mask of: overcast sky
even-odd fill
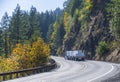
[[[7,12],[10,17],[12,14],[12,13],[16,7],[17,4],[19,4],[21,8],[21,10],[30,10],[30,9],[32,5],[37,8],[37,10],[41,12],[41,11],[45,12],[47,10],[54,10],[58,7],[63,8],[63,2],[67,0],[0,0],[0,21],[5,12]]]

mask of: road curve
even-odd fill
[[[64,58],[60,57],[51,57],[57,62],[59,66],[60,67],[56,69],[51,71],[51,72],[42,73],[26,77],[16,79],[7,81],[4,82],[99,82],[103,80],[107,79],[113,76],[118,73],[115,71],[119,70],[117,68],[118,65],[111,63],[102,62],[96,61],[88,61],[90,60],[82,61],[75,61],[65,60]]]

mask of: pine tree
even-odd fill
[[[2,34],[3,32],[0,28],[0,57],[3,53],[4,55],[4,44],[2,43],[4,43]]]
[[[41,34],[40,29],[39,24],[40,26],[38,16],[39,15],[35,7],[32,6],[29,14],[29,24],[28,35],[28,39],[29,39],[31,43],[35,40],[38,39],[36,38],[41,36]]]
[[[8,42],[9,44],[8,40],[9,42],[8,37],[8,31],[7,31],[9,27],[9,18],[7,12],[5,12],[5,14],[2,18],[1,25],[2,29],[1,27],[1,31],[4,31],[1,33],[3,33],[1,38],[2,38],[4,42],[3,41],[4,45],[4,49],[5,57],[7,57],[8,53]]]
[[[17,6],[13,13],[13,15],[11,19],[10,28],[10,36],[12,44],[14,44],[14,45],[18,43],[20,43],[20,32],[21,22],[21,18],[22,12],[21,12],[19,4],[17,4]]]
[[[117,40],[120,39],[120,0],[111,0],[109,6],[108,4],[107,12],[108,10],[108,14],[110,18],[110,28],[113,34]]]

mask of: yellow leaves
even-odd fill
[[[81,14],[78,19],[79,19],[79,21],[83,19],[84,18],[84,14]]]
[[[33,62],[34,60],[33,64],[34,62],[36,66],[38,65],[42,65],[40,64],[48,62],[48,58],[50,54],[50,50],[49,45],[45,44],[43,40],[40,38],[39,37],[37,41],[33,43],[32,47],[31,54],[33,57]],[[44,58],[45,58],[45,59],[44,60]]]
[[[28,44],[20,45],[22,44],[18,44],[17,43],[16,48],[14,48],[11,56],[16,58],[16,60],[19,64],[19,66],[22,70],[23,69],[31,67],[30,64],[29,60],[30,62],[30,56],[31,58],[30,53],[30,49],[31,49],[29,45]]]
[[[5,72],[17,70],[19,69],[18,65],[18,61],[17,63],[14,58],[0,58],[0,62],[1,60],[0,65],[0,72]]]
[[[87,10],[91,8],[92,6],[90,4],[86,6],[85,9]]]
[[[85,3],[85,10],[89,10],[92,6],[92,0],[86,0]]]
[[[79,13],[79,18],[78,19],[79,21],[86,20],[86,18],[90,12],[91,9],[93,5],[92,2],[92,0],[85,0],[84,5],[84,6]]]
[[[64,27],[66,28],[68,25],[68,19],[69,15],[66,11],[64,14]]]
[[[91,3],[93,1],[91,0],[86,0],[87,3]]]
[[[53,25],[53,31],[51,37],[51,41],[53,41],[55,37],[56,34],[56,30],[58,26],[58,22],[56,21]]]
[[[0,57],[0,72],[5,72],[17,70],[22,69],[32,68],[40,65],[43,64],[47,63],[49,58],[50,53],[50,49],[48,44],[44,43],[44,41],[40,38],[38,38],[38,40],[32,44],[32,48],[29,44],[22,44],[24,45],[20,44],[18,44],[17,43],[16,48],[13,49],[10,57],[8,58],[4,58]]]
[[[65,39],[67,37],[68,33],[69,33],[71,28],[74,24],[73,20],[71,15],[68,14],[70,13],[64,12],[64,29],[66,33],[64,37]]]

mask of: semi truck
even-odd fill
[[[85,59],[85,54],[80,50],[76,50],[74,51],[66,51],[64,58],[67,60],[73,60],[77,61],[81,60],[84,61]]]

